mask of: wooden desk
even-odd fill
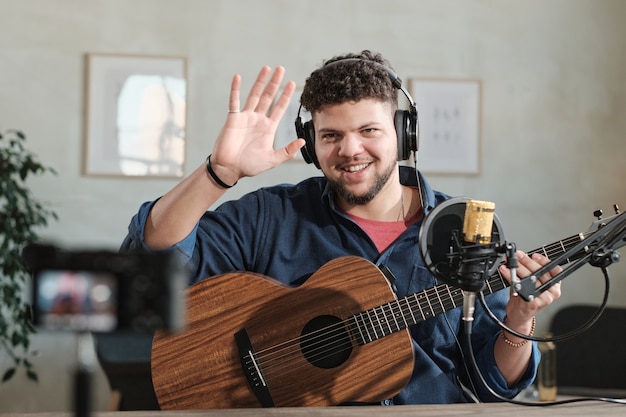
[[[503,403],[434,405],[400,406],[384,407],[380,406],[348,407],[302,408],[237,409],[219,410],[185,411],[137,411],[115,412],[93,412],[92,417],[222,417],[361,417],[365,416],[388,417],[406,417],[471,416],[478,415],[487,417],[491,416],[524,417],[540,416],[544,417],[548,414],[552,417],[595,417],[608,416],[613,417],[624,416],[626,412],[626,405],[593,401],[545,407],[536,407],[515,405]],[[0,413],[0,417],[72,417],[72,413],[64,412],[51,412],[47,413]]]

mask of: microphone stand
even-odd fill
[[[531,301],[556,284],[587,263],[596,267],[600,267],[605,274],[607,267],[619,261],[620,255],[616,249],[626,244],[626,213],[622,213],[608,223],[604,225],[564,253],[530,275],[517,283],[513,283],[511,287],[514,295],[518,295],[527,301]],[[536,288],[536,283],[539,277],[547,273],[557,266],[568,263],[571,265],[553,277]],[[581,251],[584,255],[572,263],[570,259],[578,257]]]
[[[500,254],[505,253],[507,259],[506,264],[511,272],[511,278],[512,282],[517,283],[520,281],[516,273],[518,263],[515,244],[510,242],[483,244],[479,244],[481,237],[479,234],[476,239],[476,244],[468,245],[461,245],[457,231],[454,230],[452,240],[460,248],[460,252],[449,254],[451,260],[453,256],[460,256],[459,266],[456,279],[459,287],[462,291],[463,297],[463,312],[462,319],[464,322],[464,330],[467,335],[471,335],[474,316],[476,297],[478,293],[484,286],[486,277],[488,277],[491,269]]]

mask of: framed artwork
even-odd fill
[[[422,172],[441,174],[478,174],[480,170],[480,154],[481,82],[477,80],[445,79],[421,79],[415,78],[410,80],[409,88],[417,106],[419,123],[419,137],[418,167]]]
[[[186,59],[182,57],[100,54],[86,54],[86,114],[83,171],[84,175],[144,177],[183,177],[186,134],[186,100],[187,92]]]
[[[276,133],[274,147],[275,149],[279,149],[285,146],[289,143],[297,138],[295,127],[295,122],[300,104],[300,97],[302,93],[302,88],[297,88],[291,98],[291,100],[278,126]],[[310,114],[304,110],[300,113],[303,123],[311,119]],[[304,159],[300,151],[291,161],[304,162]]]

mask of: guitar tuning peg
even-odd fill
[[[618,204],[614,204],[613,207],[616,215],[619,214],[620,214],[620,210]]]
[[[600,209],[593,211],[593,215],[599,220],[601,219],[603,213],[604,212]]]

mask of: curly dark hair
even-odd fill
[[[389,75],[384,67],[391,69],[387,61],[381,54],[372,52],[367,49],[358,54],[351,53],[334,57],[328,60],[307,78],[300,100],[301,106],[312,114],[321,110],[324,106],[353,101],[357,102],[364,99],[371,98],[391,104],[392,112],[396,110],[398,106],[397,90],[392,83]]]

